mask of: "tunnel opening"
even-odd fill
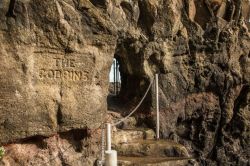
[[[108,108],[109,111],[119,112],[122,104],[123,102],[121,98],[121,91],[122,83],[125,84],[121,81],[123,81],[121,71],[120,59],[119,61],[116,55],[115,55],[113,59],[113,61],[110,69],[109,78],[109,92],[107,100]]]
[[[147,90],[150,83],[150,79],[143,74],[142,66],[139,64],[142,64],[141,59],[137,56],[131,51],[124,49],[119,49],[114,56],[113,62],[110,70],[109,79],[109,94],[107,100],[108,110],[110,113],[114,112],[118,113],[124,117],[128,115],[139,103]],[[137,119],[136,125],[140,127],[143,122],[139,120],[141,116],[145,117],[149,114],[152,103],[152,98],[151,93],[149,93],[136,112],[132,116]]]

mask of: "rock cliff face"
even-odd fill
[[[48,136],[59,131],[61,132],[73,129],[88,128],[92,129],[98,127],[106,110],[106,98],[108,83],[108,74],[116,44],[116,37],[113,25],[109,19],[98,10],[88,1],[79,2],[67,1],[17,1],[15,5],[14,15],[9,17],[4,16],[7,13],[9,1],[1,2],[1,64],[1,88],[0,92],[1,104],[1,127],[0,131],[1,133],[0,142],[8,142],[18,139],[38,135]]]
[[[216,0],[107,0],[10,0],[1,0],[0,5],[0,123],[0,143],[4,144],[14,142],[23,143],[23,139],[39,137],[51,137],[43,140],[53,150],[53,145],[48,144],[52,140],[56,143],[62,139],[68,140],[67,144],[77,145],[71,141],[75,131],[87,130],[76,142],[81,142],[80,147],[87,142],[94,142],[85,139],[95,138],[92,134],[101,124],[105,116],[109,82],[108,77],[113,57],[119,61],[122,80],[121,91],[119,96],[124,103],[131,101],[138,101],[156,72],[160,74],[160,97],[161,133],[162,137],[174,139],[186,146],[193,155],[199,158],[201,163],[227,165],[248,165],[250,156],[249,150],[250,130],[250,41],[248,28],[249,24],[249,0],[232,0],[228,1]],[[136,115],[141,123],[154,128],[154,93],[153,89],[140,113]],[[62,155],[57,165],[69,164],[74,165],[79,164],[70,162]],[[58,133],[68,133],[67,138],[60,134],[56,140],[51,136]],[[34,145],[39,149],[40,141],[33,140]],[[78,149],[72,148],[72,154],[76,153]],[[96,152],[92,151],[90,155],[95,156]],[[5,164],[12,161],[4,160]],[[50,155],[49,149],[45,154]]]

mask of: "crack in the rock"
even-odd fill
[[[62,111],[61,108],[63,106],[59,103],[58,102],[57,116],[57,124],[59,125],[63,123],[62,116]]]
[[[8,12],[6,13],[6,17],[11,17],[15,18],[16,16],[14,12],[16,1],[17,0],[10,0]]]

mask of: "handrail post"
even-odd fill
[[[117,151],[113,150],[111,150],[111,124],[109,123],[106,124],[107,131],[106,136],[107,134],[106,138],[107,148],[106,146],[107,150],[105,152],[105,166],[117,166]]]
[[[107,148],[106,146],[108,152],[109,151],[111,150],[111,124],[109,123],[107,123],[106,126],[107,131],[106,136],[106,140],[107,146],[106,144]]]
[[[160,126],[159,107],[159,88],[158,83],[159,85],[158,80],[158,74],[156,74],[155,77],[155,82],[156,96],[156,138],[157,140],[160,139],[159,132],[160,134],[159,130]]]

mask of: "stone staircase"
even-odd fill
[[[157,157],[118,157],[118,166],[189,166],[198,165],[195,161],[189,158],[173,157],[174,158],[168,157],[163,158]]]
[[[125,125],[122,129],[114,128],[112,136],[112,149],[116,150],[118,154],[118,165],[121,166],[199,166],[195,159],[190,156],[187,149],[182,145],[175,142],[171,140],[155,140],[155,133],[152,129],[144,128],[137,128],[134,126],[129,126]],[[129,121],[136,121],[133,119]]]

